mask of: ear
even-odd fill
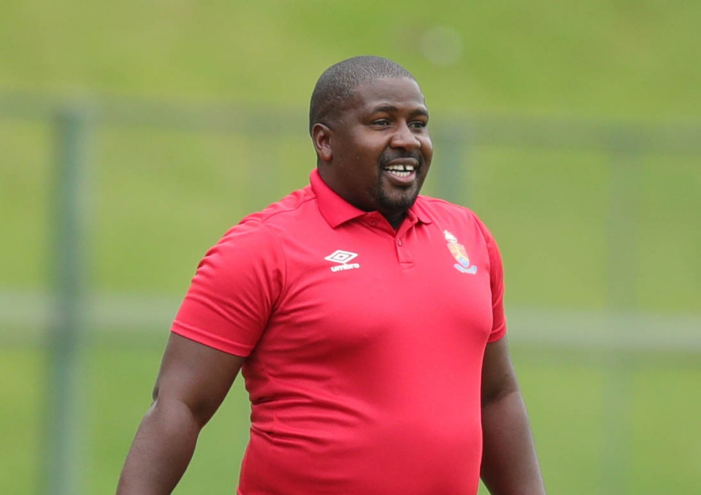
[[[317,123],[313,126],[311,134],[316,153],[319,159],[324,162],[327,163],[331,161],[333,157],[332,149],[330,139],[333,131],[327,126],[321,123]]]

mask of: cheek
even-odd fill
[[[424,157],[424,159],[427,165],[430,165],[432,158],[433,154],[433,150],[432,143],[430,139],[428,139],[422,143],[421,150]]]

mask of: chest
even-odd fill
[[[423,225],[398,234],[368,228],[364,231],[342,230],[313,238],[302,235],[286,242],[287,276],[285,290],[279,301],[266,333],[273,338],[277,349],[308,353],[310,358],[319,353],[326,355],[350,353],[380,346],[384,348],[413,344],[422,349],[431,349],[437,346],[468,346],[486,343],[492,324],[492,311],[488,253],[483,238],[477,229],[455,225]]]

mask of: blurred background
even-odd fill
[[[313,0],[92,2],[64,0],[54,2],[0,0],[0,359],[0,493],[18,495],[112,493],[133,435],[147,407],[171,321],[203,252],[245,215],[306,184],[316,159],[306,130],[307,105],[317,77],[331,64],[354,55],[375,54],[395,59],[417,76],[428,102],[436,154],[424,191],[470,207],[487,223],[499,242],[505,262],[511,347],[529,410],[549,494],[695,494],[701,491],[701,41],[701,3],[684,0],[630,0],[493,2],[421,1],[349,2]],[[234,493],[248,432],[248,403],[240,381],[201,437],[197,453],[176,494]]]

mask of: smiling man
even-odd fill
[[[418,85],[411,75],[398,66],[393,74],[400,77],[382,77],[363,82],[359,80],[346,97],[329,105],[324,97],[325,93],[344,94],[343,83],[337,81],[338,73],[348,71],[354,64],[361,68],[365,57],[332,67],[322,77],[313,96],[310,115],[311,132],[319,160],[319,174],[327,185],[347,202],[365,211],[379,211],[396,229],[414,203],[422,186],[432,159],[432,144],[427,131],[428,115],[423,96]],[[325,103],[323,113],[318,107]]]
[[[400,65],[380,57],[356,57],[332,66],[320,78],[312,95],[310,130],[318,161],[309,186],[240,221],[203,259],[174,323],[154,392],[154,402],[142,421],[122,473],[117,494],[170,494],[189,464],[200,431],[217,409],[241,369],[251,401],[251,437],[241,468],[238,494],[337,495],[476,495],[480,475],[493,495],[541,495],[545,494],[525,410],[508,353],[503,305],[503,275],[500,254],[489,231],[470,210],[419,194],[432,162],[433,148],[428,132],[428,111],[417,81]]]

